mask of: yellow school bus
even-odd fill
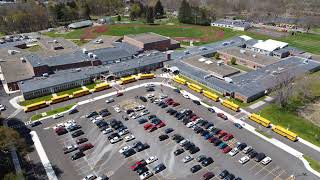
[[[202,90],[201,86],[194,84],[190,83],[189,85],[188,83],[188,87],[193,90],[199,93],[203,92],[202,91]]]
[[[42,101],[28,105],[24,107],[24,112],[28,112],[43,108],[48,106],[49,105],[45,102],[47,101]]]
[[[110,88],[110,85],[107,83],[102,83],[95,85],[95,86],[93,90],[93,92],[97,92]]]
[[[215,94],[205,90],[203,90],[203,95],[216,102],[219,101],[219,96]]]
[[[70,99],[69,94],[63,94],[65,95],[55,96],[57,97],[52,97],[51,100],[50,104],[53,104],[68,100]]]
[[[186,80],[177,76],[176,75],[173,79],[174,81],[180,84],[184,85],[188,82]]]
[[[265,127],[269,127],[271,123],[271,121],[267,120],[268,119],[262,117],[259,115],[252,113],[251,115],[250,113],[249,119],[256,122],[257,123],[258,123],[264,126]]]
[[[120,79],[120,84],[126,84],[136,81],[136,80],[135,76],[127,76],[129,77],[121,78]]]
[[[294,133],[280,126],[274,126],[273,125],[272,130],[275,132],[291,140],[292,141],[297,141],[298,136]]]
[[[89,94],[89,90],[87,89],[83,89],[81,90],[80,90],[73,92],[73,98],[75,98],[87,95]]]
[[[227,107],[232,110],[237,112],[238,111],[240,110],[240,107],[236,104],[232,102],[227,100],[223,100],[223,102],[221,104],[226,107]]]
[[[155,76],[155,74],[139,74],[138,77],[139,80],[150,79],[154,78]]]

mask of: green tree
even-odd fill
[[[157,19],[159,19],[163,17],[164,15],[164,9],[160,0],[158,0],[155,5],[154,10],[154,17]]]
[[[230,62],[231,62],[232,65],[236,65],[236,58],[234,57],[232,57]]]
[[[121,16],[119,14],[117,17],[117,21],[121,21]]]
[[[2,126],[0,128],[0,137],[1,135],[0,144],[0,150],[3,151],[8,151],[11,146],[13,146],[17,148],[19,150],[23,150],[27,147],[26,146],[24,139],[22,138],[21,137],[17,131],[11,128],[6,127]]]
[[[192,13],[191,8],[189,4],[186,0],[183,0],[181,3],[179,10],[179,12],[178,16],[179,22],[184,23],[191,23],[192,21]]]
[[[132,5],[130,11],[130,18],[131,20],[135,20],[136,18],[141,17],[142,10],[140,4],[138,3],[136,3]]]
[[[154,23],[154,14],[153,7],[148,7],[146,13],[146,23],[150,24]]]

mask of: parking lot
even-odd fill
[[[246,154],[240,152],[233,157],[224,153],[219,149],[199,134],[196,134],[193,129],[187,127],[180,121],[166,112],[170,107],[162,108],[156,104],[149,102],[144,102],[135,97],[147,94],[144,88],[136,89],[126,93],[120,97],[114,97],[115,102],[107,104],[104,99],[100,100],[84,105],[78,107],[79,113],[64,116],[63,118],[56,120],[48,120],[41,126],[35,128],[39,136],[49,158],[53,165],[58,167],[62,171],[60,179],[79,179],[93,173],[97,176],[105,175],[114,179],[140,179],[136,172],[130,170],[130,166],[142,159],[146,159],[152,156],[156,156],[159,160],[147,165],[148,169],[152,171],[155,166],[161,163],[167,168],[149,179],[200,179],[205,173],[211,171],[216,175],[213,179],[219,179],[218,175],[225,169],[236,176],[245,179],[288,179],[291,174],[305,171],[301,162],[285,152],[257,137],[245,130],[236,128],[231,121],[221,119],[214,113],[209,112],[205,107],[194,104],[190,99],[186,99],[180,94],[173,92],[172,89],[164,87],[155,87],[156,91],[152,92],[156,97],[160,94],[166,94],[176,102],[181,104],[173,108],[179,111],[183,109],[190,109],[198,116],[213,123],[216,128],[222,129],[234,135],[234,138],[226,142],[231,148],[237,146],[236,142],[243,142],[253,147],[258,153],[263,152],[268,156],[272,158],[272,162],[267,165],[263,165],[251,159],[250,161],[243,165],[237,161]],[[93,111],[98,111],[106,107],[112,114],[103,119],[108,122],[112,119],[120,120],[136,138],[128,142],[122,141],[112,144],[107,140],[108,135],[104,135],[95,124],[90,121],[85,115]],[[88,142],[94,145],[94,148],[84,151],[85,157],[72,161],[69,157],[74,153],[63,154],[63,147],[74,144],[77,138],[71,138],[71,132],[58,137],[52,128],[58,123],[69,121],[71,119],[75,120],[82,128],[81,129],[85,134],[79,137],[84,137],[88,138]],[[158,128],[152,132],[144,131],[144,124],[137,123],[140,118],[135,119],[129,118],[128,121],[123,120],[123,115],[128,116],[124,110],[133,108],[139,105],[142,105],[151,113],[141,118],[146,118],[150,115],[156,115],[159,119],[165,123],[165,127]],[[175,134],[179,134],[194,143],[200,149],[199,153],[191,154],[187,151],[177,156],[173,152],[182,147],[171,138]],[[150,147],[127,158],[118,152],[124,146],[132,146],[135,141],[140,141],[143,143],[147,143]],[[200,163],[196,161],[197,157],[202,154],[213,158],[214,162],[206,167],[201,165],[201,169],[195,173],[190,172],[191,167]],[[159,141],[159,136],[162,135],[167,128],[172,128],[175,130],[169,134],[169,138],[163,141]],[[195,159],[187,163],[182,162],[182,159],[188,155],[192,156]],[[116,112],[112,106],[118,105],[123,112]]]

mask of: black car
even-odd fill
[[[182,121],[183,124],[185,125],[189,123],[190,122],[192,121],[188,118],[184,118]]]
[[[164,170],[165,169],[166,169],[165,165],[162,163],[154,167],[154,169],[153,169],[155,174],[156,174]]]
[[[79,151],[80,152],[77,152],[71,156],[71,158],[72,160],[76,160],[80,158],[85,156],[85,154],[84,153]]]
[[[247,145],[246,143],[242,143],[238,145],[237,148],[241,151],[248,146]]]
[[[174,116],[177,118],[183,113],[177,112]]]
[[[226,177],[229,173],[227,170],[223,170],[219,175],[220,178],[222,179]]]
[[[145,118],[141,118],[143,119],[139,119],[138,122],[139,124],[143,124],[149,121]]]
[[[147,102],[147,99],[145,97],[141,96],[139,97],[141,101],[146,102]]]
[[[145,89],[147,90],[145,91],[150,92],[155,91],[155,89],[151,87],[149,87]]]
[[[140,145],[142,145],[144,144],[140,141],[135,141],[132,145],[133,148],[135,148]]]
[[[168,105],[167,104],[163,104],[159,107],[164,108],[168,107]]]
[[[212,158],[210,157],[209,157],[205,159],[200,163],[204,166],[207,166],[213,163],[214,162]]]
[[[69,114],[74,114],[78,112],[80,112],[76,109],[71,109],[73,110],[69,111]]]
[[[125,158],[129,157],[135,154],[136,153],[134,149],[133,150],[132,148],[122,153],[123,154]]]
[[[215,142],[214,140],[214,145],[217,146],[221,143],[223,142],[219,139],[218,138]]]
[[[155,115],[149,115],[148,118],[150,120],[158,117]]]
[[[201,155],[196,158],[197,162],[201,162],[207,158],[205,155]]]
[[[186,149],[184,150],[189,150],[195,147],[195,144],[190,142],[188,143],[186,143],[184,147]]]
[[[76,142],[78,145],[88,141],[88,139],[86,138],[80,138],[76,140]]]
[[[100,115],[95,111],[91,112],[90,113],[85,115],[86,118],[89,118]]]
[[[98,126],[96,127],[102,128],[108,126],[109,126],[107,122],[106,121],[102,121],[96,124]]]
[[[36,121],[30,124],[31,127],[35,127],[42,124],[41,121]]]
[[[159,140],[162,141],[163,141],[169,138],[170,137],[166,134],[163,134],[159,136]]]
[[[229,173],[224,179],[225,180],[234,180],[235,176],[233,174]]]
[[[193,100],[192,102],[198,105],[202,104],[199,102],[201,101],[196,100]]]
[[[137,152],[140,152],[144,150],[149,148],[150,147],[149,144],[146,143],[142,144],[142,143],[138,145],[134,148]]]
[[[151,122],[156,125],[160,124],[161,122],[161,120],[157,118],[153,119],[152,118]]]
[[[166,128],[164,132],[167,134],[169,134],[175,130],[172,128],[167,128],[167,130]]]
[[[201,133],[201,136],[206,136],[204,135],[209,134],[209,131],[205,130]]]
[[[170,108],[165,112],[169,113],[175,110],[171,108]]]
[[[173,115],[174,115],[178,112],[175,110],[172,111],[168,114]]]
[[[184,140],[184,137],[180,136],[178,136],[172,139],[177,143],[182,142],[180,141]]]
[[[179,120],[183,119],[185,116],[184,114],[180,114],[177,118]]]
[[[222,130],[217,128],[216,128],[210,132],[212,132],[212,133],[216,135],[217,134]]]
[[[173,89],[174,92],[179,93],[180,93],[180,90],[178,89]]]
[[[120,137],[121,136],[117,133],[114,133],[108,136],[108,140],[110,140],[116,137]]]
[[[215,113],[215,110],[212,108],[208,108],[208,111],[214,113]]]
[[[184,149],[180,148],[178,149],[175,151],[174,150],[174,155],[177,156],[185,152]]]
[[[128,121],[130,119],[128,117],[123,115],[123,117],[122,115],[123,120]]]
[[[148,171],[148,168],[145,166],[141,166],[143,167],[138,168],[136,172],[138,173],[138,175],[144,174],[143,173]]]
[[[128,114],[132,113],[133,112],[135,111],[133,109],[129,109],[125,112]]]
[[[213,123],[209,123],[205,125],[204,128],[207,129],[215,125]]]
[[[190,150],[189,148],[189,153],[192,154],[194,154],[200,151],[200,148],[197,146],[192,147]]]
[[[259,162],[267,156],[263,153],[258,153],[255,158],[254,160],[257,162]]]
[[[78,137],[84,134],[85,133],[81,130],[79,130],[71,134],[72,138]]]
[[[103,117],[105,117],[111,115],[111,114],[108,110],[104,109],[106,110],[101,111],[99,114]]]
[[[255,150],[253,150],[248,153],[250,154],[248,154],[251,159],[255,158],[258,154]]]
[[[242,180],[242,178],[238,177],[235,179],[233,180]]]
[[[202,169],[203,168],[199,165],[196,165],[192,167],[191,166],[190,170],[193,174],[194,173]]]

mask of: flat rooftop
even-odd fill
[[[97,49],[110,48],[114,47],[113,43],[116,41],[119,41],[120,37],[114,36],[109,36],[104,35],[97,37],[97,38],[90,41],[82,46],[80,47],[83,48],[84,48],[89,51],[95,50]],[[97,42],[101,40],[101,43]]]
[[[33,71],[26,66],[26,63],[22,63],[20,59],[16,60],[14,60],[0,61],[0,66],[6,82],[8,83],[15,82],[19,82],[19,81],[32,78],[34,75]]]
[[[135,41],[139,41],[145,44],[156,42],[167,40],[171,39],[169,38],[155,33],[149,32],[150,33],[146,33],[131,35],[125,35],[128,37],[137,40]]]
[[[220,53],[224,53],[233,56],[237,59],[237,58],[244,59],[251,62],[258,64],[261,66],[266,66],[277,62],[281,60],[281,59],[275,57],[263,55],[264,54],[257,53],[247,49],[242,49],[238,47],[230,47],[228,48],[224,48],[217,51]],[[242,50],[243,52],[243,53],[241,52]]]
[[[183,61],[188,64],[196,67],[206,71],[210,73],[211,74],[217,75],[217,76],[222,78],[225,77],[233,75],[237,73],[240,73],[240,71],[227,65],[220,61],[220,64],[218,61],[208,58],[203,57],[203,56],[198,55],[188,58],[184,59]]]

